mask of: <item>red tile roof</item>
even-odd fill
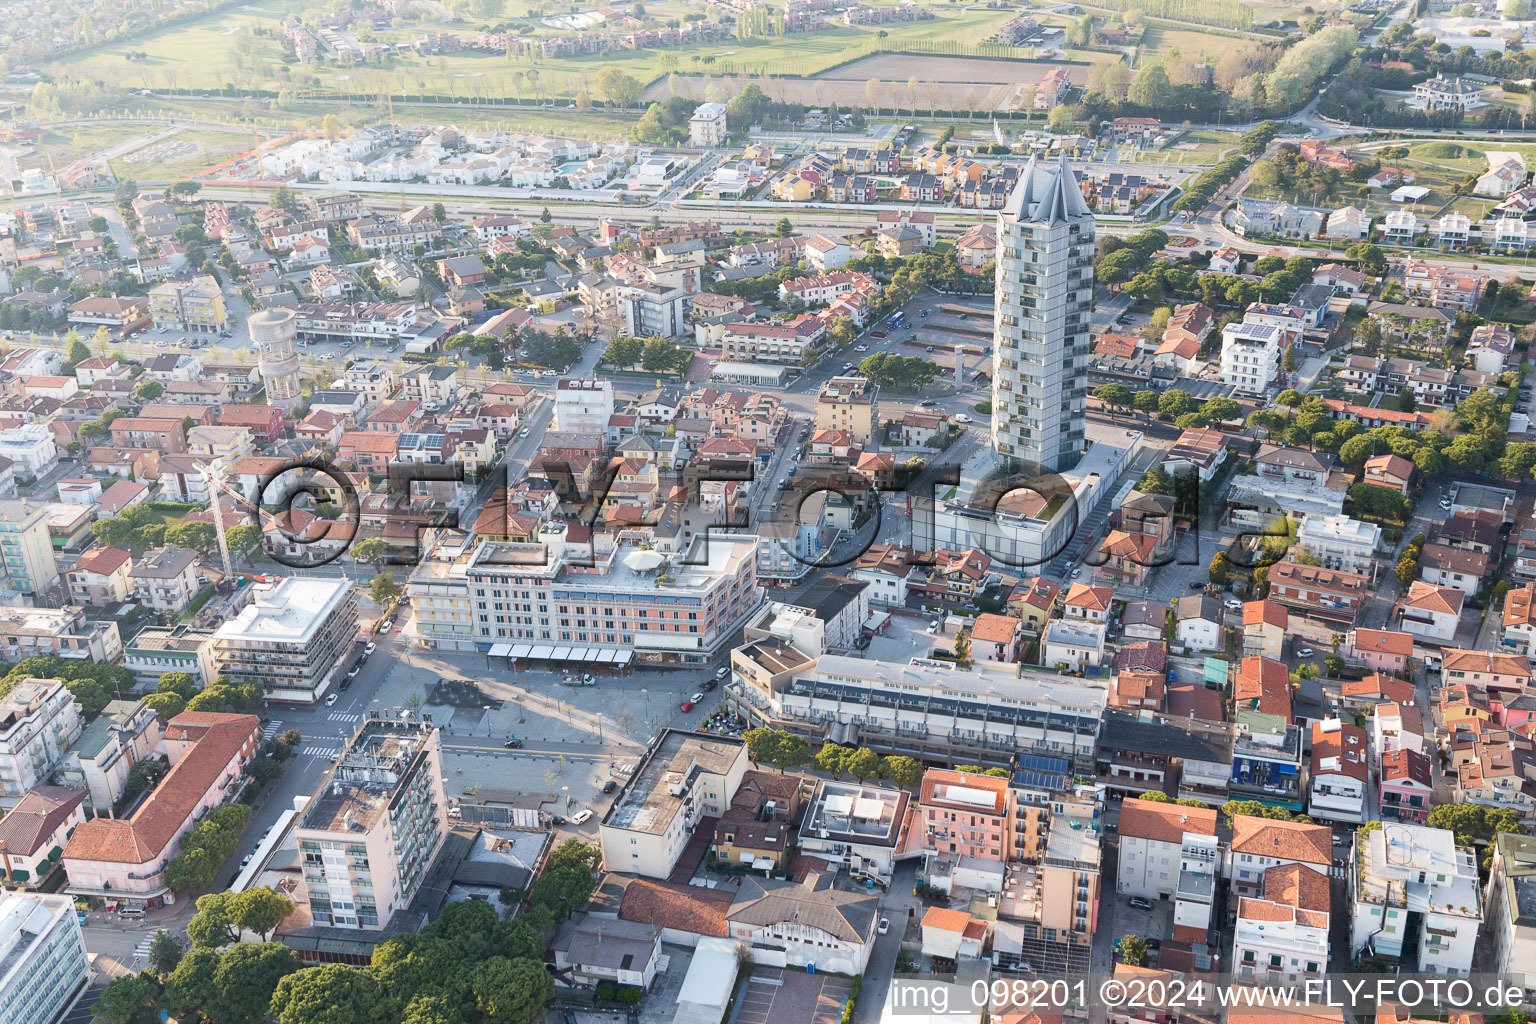
[[[194,745],[181,757],[130,819],[96,818],[79,825],[65,849],[65,859],[141,864],[155,860],[173,842],[200,802],[248,743],[254,749],[259,742],[261,723],[255,715],[184,712],[171,720],[165,733],[167,739],[195,739]]]

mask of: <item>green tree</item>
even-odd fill
[[[1128,387],[1118,384],[1106,384],[1093,389],[1092,396],[1111,409],[1129,408],[1133,400],[1133,394]]]
[[[243,556],[249,559],[255,552],[261,548],[263,537],[261,527],[249,524],[244,524],[227,528],[226,533],[226,539],[232,553]]]
[[[816,753],[813,764],[816,770],[833,775],[837,779],[845,772],[847,759],[852,752],[852,748],[833,743],[825,743]]]
[[[1135,393],[1133,400],[1134,409],[1149,417],[1156,414],[1159,410],[1159,393],[1150,389],[1146,389]]]
[[[158,1019],[154,1007],[159,994],[154,984],[145,978],[137,975],[124,975],[115,979],[104,988],[95,1008],[100,1020],[106,1024],[151,1024]]]
[[[910,757],[899,755],[881,757],[878,773],[880,777],[903,787],[912,788],[920,783],[924,770],[921,763]]]
[[[219,1024],[264,1024],[274,993],[281,980],[300,970],[302,964],[292,950],[280,943],[240,943],[222,953],[219,964],[214,973],[214,987],[217,994],[212,1005],[204,1009],[208,1016]]]
[[[236,895],[231,909],[234,920],[242,930],[261,936],[263,942],[267,941],[280,924],[294,911],[294,904],[285,896],[270,887],[263,886],[248,889]]]
[[[1212,558],[1209,565],[1208,574],[1211,582],[1219,586],[1226,586],[1231,581],[1231,565],[1227,553],[1219,550]]]
[[[183,522],[167,528],[165,538],[168,543],[193,550],[204,556],[208,555],[217,547],[217,532],[214,524],[195,520]]]
[[[387,541],[382,538],[375,537],[363,540],[353,545],[349,552],[354,560],[358,562],[368,562],[376,564],[381,560],[389,555],[391,549]]]
[[[861,747],[851,753],[847,758],[844,764],[844,769],[861,783],[867,779],[877,775],[880,767],[880,756],[872,750],[866,747]]]
[[[385,1024],[389,1019],[389,1007],[379,986],[368,972],[337,964],[327,964],[301,970],[285,976],[276,984],[268,1013],[277,1024]]]
[[[187,950],[187,943],[175,934],[163,928],[156,931],[150,941],[147,951],[147,960],[152,969],[163,976],[171,974],[177,967]]]
[[[639,362],[644,352],[645,343],[643,339],[622,335],[614,338],[606,348],[603,358],[606,363],[617,368],[630,368]]]
[[[197,912],[188,924],[187,929],[188,936],[194,946],[202,948],[217,948],[237,942],[239,938],[239,928],[235,911],[237,894],[226,891],[204,894],[196,902]]]
[[[1171,419],[1175,419],[1194,410],[1194,400],[1188,393],[1176,388],[1170,388],[1162,393],[1158,399],[1158,410],[1161,415]]]
[[[1128,933],[1120,939],[1119,947],[1122,961],[1127,965],[1141,967],[1147,967],[1149,962],[1147,945],[1142,937],[1133,933]]]
[[[1127,97],[1129,102],[1148,111],[1160,111],[1169,101],[1172,89],[1168,75],[1162,64],[1154,61],[1149,61],[1143,65],[1130,85]]]
[[[543,1018],[546,1004],[553,996],[553,982],[542,963],[529,959],[512,960],[502,957],[493,957],[476,967],[471,985],[475,1002],[486,1024],[535,1024]]]
[[[162,1004],[170,1013],[180,1016],[201,1012],[204,1008],[212,1005],[217,996],[214,978],[222,959],[220,952],[210,948],[195,946],[188,950],[165,981]]]
[[[176,694],[185,700],[189,699],[198,692],[198,686],[190,673],[182,671],[175,671],[162,674],[156,686],[156,692]]]
[[[404,589],[395,579],[392,573],[385,572],[378,575],[371,581],[369,590],[370,598],[374,604],[383,607],[390,605],[404,593]]]

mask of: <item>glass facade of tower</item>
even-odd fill
[[[993,439],[996,450],[1007,458],[1043,472],[1071,468],[1084,448],[1084,424],[1094,280],[1095,223],[1064,156],[1054,168],[1031,161],[1007,205],[998,215],[993,390]]]

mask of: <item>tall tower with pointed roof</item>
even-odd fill
[[[1084,448],[1084,424],[1094,278],[1095,222],[1064,153],[1053,166],[1032,157],[1007,203],[998,215],[996,268],[992,432],[995,451],[1022,467],[1048,472],[1072,467]]]

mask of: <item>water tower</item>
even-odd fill
[[[296,325],[296,314],[289,309],[273,308],[254,313],[248,320],[250,336],[258,355],[258,368],[265,386],[267,404],[278,407],[286,411],[298,405],[301,399],[298,356],[295,349]]]

